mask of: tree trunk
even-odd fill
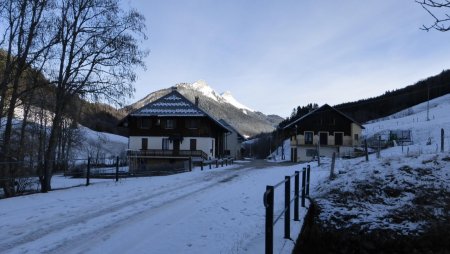
[[[60,134],[61,130],[62,117],[62,113],[64,109],[64,105],[58,105],[57,103],[55,110],[49,139],[47,148],[44,157],[44,169],[43,180],[41,183],[41,192],[47,192],[51,190],[51,179],[55,163],[58,138]],[[61,103],[62,99],[60,102]]]

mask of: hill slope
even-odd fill
[[[375,154],[369,156],[369,162],[362,158],[348,160],[338,159],[336,163],[336,176],[320,184],[314,191],[313,197],[318,207],[316,214],[316,224],[307,242],[299,247],[301,253],[353,253],[355,249],[362,253],[447,253],[450,247],[448,233],[450,225],[450,145],[450,114],[450,94],[430,101],[430,120],[427,122],[427,103],[423,103],[365,125],[364,133],[369,136],[381,132],[391,130],[411,130],[415,144],[404,147],[394,147],[381,151],[381,157],[377,158]],[[440,137],[441,127],[446,131],[444,152],[440,151]],[[330,171],[330,161],[325,160],[320,169],[326,172]],[[319,245],[327,240],[328,245]]]

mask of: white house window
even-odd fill
[[[304,132],[305,144],[313,144],[313,134],[315,134],[311,131],[306,131]]]
[[[176,123],[174,119],[168,119],[166,120],[165,129],[175,129],[176,125]]]
[[[169,139],[167,138],[163,138],[162,141],[162,150],[169,150]]]

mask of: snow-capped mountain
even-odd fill
[[[177,84],[176,87],[179,88],[189,89],[197,91],[201,93],[205,96],[220,103],[227,103],[232,105],[239,109],[241,109],[244,111],[249,111],[253,112],[255,111],[239,102],[233,97],[230,91],[227,91],[220,94],[218,93],[212,88],[203,80],[199,80],[191,84],[184,83],[180,84]]]
[[[227,91],[221,94],[221,95],[224,101],[234,106],[243,110],[245,110],[253,112],[255,111],[237,101],[232,95],[230,91]]]
[[[199,107],[217,119],[223,119],[237,129],[242,135],[251,136],[264,132],[270,132],[284,119],[275,115],[267,115],[253,110],[236,100],[229,91],[225,92],[221,94],[217,92],[204,81],[200,80],[193,83],[182,83],[175,85],[178,91],[194,103],[195,97],[199,97]],[[167,88],[151,93],[142,99],[131,105],[125,109],[129,112],[141,107],[161,97],[170,92],[172,88]]]

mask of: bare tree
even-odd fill
[[[136,66],[144,66],[143,59],[147,53],[138,47],[140,39],[146,39],[145,33],[144,16],[133,10],[126,12],[119,7],[119,0],[63,0],[58,3],[56,16],[59,17],[57,23],[59,43],[54,49],[54,54],[59,57],[50,62],[47,72],[56,88],[56,102],[53,110],[54,114],[48,144],[45,155],[44,170],[42,185],[43,193],[52,189],[50,184],[55,157],[58,138],[61,134],[63,117],[67,106],[67,102],[75,96],[81,97],[96,101],[101,100],[119,104],[124,97],[131,96],[134,91],[133,83],[136,77],[135,72]]]
[[[450,15],[447,13],[450,7],[450,0],[416,0],[416,3],[420,4],[424,10],[430,14],[434,21],[432,25],[423,25],[422,29],[428,31],[434,29],[438,31],[445,32],[450,30]]]
[[[21,86],[24,78],[24,73],[32,68],[42,68],[51,47],[56,41],[56,37],[52,37],[48,35],[50,21],[45,14],[51,6],[50,0],[3,0],[0,6],[0,20],[2,24],[5,24],[4,31],[0,40],[1,46],[7,48],[2,53],[1,59],[3,66],[2,74],[0,78],[0,117],[2,117],[5,109],[7,118],[3,134],[2,151],[2,160],[7,161],[12,157],[11,146],[11,138],[13,130],[13,121],[15,109],[20,98],[28,92],[25,86]],[[7,196],[12,195],[13,188],[6,181],[2,186]],[[7,168],[2,168],[2,174],[12,170]]]

